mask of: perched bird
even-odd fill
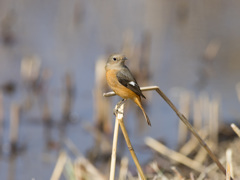
[[[125,64],[125,60],[127,60],[127,59],[124,55],[120,54],[114,54],[109,57],[105,67],[106,72],[106,76],[107,82],[108,84],[115,93],[119,96],[123,98],[123,100],[130,99],[134,101],[140,108],[141,109],[148,124],[149,125],[151,126],[151,123],[141,103],[141,97],[145,98],[145,96],[143,95],[137,82],[128,68]]]

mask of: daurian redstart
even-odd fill
[[[127,59],[124,55],[120,54],[114,54],[109,57],[105,67],[107,83],[116,94],[124,99],[130,99],[134,101],[141,109],[148,124],[149,125],[151,126],[151,123],[145,111],[142,106],[141,101],[141,97],[145,98],[145,96],[143,95],[137,82],[128,68],[125,64],[125,60],[127,60]]]

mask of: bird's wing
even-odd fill
[[[119,82],[124,86],[131,90],[138,95],[144,97],[145,99],[145,96],[143,95],[137,82],[131,73],[129,69],[126,66],[120,70],[117,74],[118,75],[116,75]]]

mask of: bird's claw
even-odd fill
[[[119,111],[118,108],[115,108],[113,112],[113,115],[117,116],[117,114],[123,114],[123,112]]]

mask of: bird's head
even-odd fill
[[[125,62],[125,60],[127,60],[126,56],[122,54],[114,54],[110,55],[106,64],[105,68],[108,69],[114,69],[121,68],[121,66],[123,66]]]

